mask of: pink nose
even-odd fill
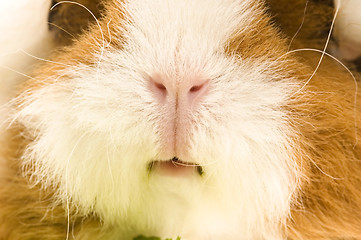
[[[166,79],[158,75],[149,79],[150,83],[150,88],[159,102],[166,105],[167,101],[175,102],[179,105],[187,107],[192,107],[198,101],[207,93],[209,82],[208,80],[204,80],[200,78],[189,79],[185,79],[177,84],[175,84],[168,79]]]
[[[175,79],[171,79],[158,75],[154,75],[149,78],[149,88],[155,99],[155,101],[164,114],[158,120],[158,124],[161,144],[160,157],[165,159],[177,157],[185,161],[188,159],[188,147],[189,141],[187,140],[190,135],[190,130],[193,124],[197,124],[193,113],[197,111],[204,98],[207,94],[209,87],[209,80],[199,77]]]

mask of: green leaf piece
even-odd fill
[[[136,237],[132,240],[162,240],[158,237],[145,237],[141,235],[141,236]]]

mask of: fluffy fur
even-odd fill
[[[277,20],[279,27],[275,27],[269,15],[278,8],[270,1],[268,11],[263,2],[226,0],[192,1],[122,1],[114,0],[106,3],[103,16],[72,44],[54,55],[53,62],[43,65],[23,87],[14,107],[13,122],[1,144],[0,155],[4,161],[0,192],[0,239],[131,239],[137,235],[156,235],[164,238],[181,236],[184,240],[253,239],[333,239],[352,238],[361,239],[360,193],[361,128],[358,85],[342,67],[326,57],[314,76],[314,71],[320,58],[320,53],[301,52],[297,54],[288,52],[291,36],[287,36],[288,22],[282,17]],[[166,75],[176,87],[190,76],[197,75],[210,80],[210,91],[186,116],[169,116],[167,108],[157,102],[149,88],[149,77],[159,72]],[[148,170],[151,161],[169,159],[162,152],[167,122],[180,121],[184,118],[191,124],[183,135],[173,134],[177,142],[183,142],[182,160],[202,165],[204,175],[195,174],[185,178],[166,177]],[[308,44],[309,36],[301,34],[296,42],[299,46]],[[312,42],[321,46],[321,35]]]

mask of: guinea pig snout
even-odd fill
[[[188,160],[187,152],[189,141],[187,140],[191,134],[192,128],[197,124],[197,120],[195,118],[196,113],[208,93],[210,83],[208,79],[199,77],[170,77],[156,74],[149,78],[149,89],[153,96],[156,105],[161,113],[158,123],[158,126],[160,137],[162,156],[169,158],[175,156],[185,160]]]

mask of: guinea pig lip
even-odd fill
[[[148,171],[151,172],[156,164],[162,162],[170,162],[176,166],[189,167],[195,167],[197,171],[197,173],[201,176],[204,174],[203,167],[196,163],[183,161],[176,157],[171,158],[173,159],[165,160],[157,160],[151,161],[148,165]]]

